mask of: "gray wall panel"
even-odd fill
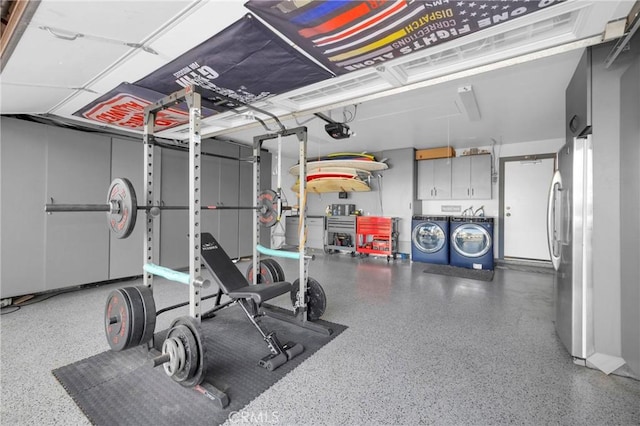
[[[188,212],[182,210],[168,211],[161,212],[160,233],[160,265],[170,268],[180,268],[188,266]],[[162,150],[161,168],[162,172],[161,193],[162,205],[188,205],[189,200],[188,181],[188,153],[167,149]]]
[[[107,136],[86,132],[82,132],[50,126],[47,131],[47,167],[46,200],[53,198],[55,203],[68,204],[105,204],[107,197],[111,171],[111,139]],[[109,233],[104,212],[83,212],[81,213],[56,213],[46,216],[45,228],[46,242],[45,263],[46,279],[45,286],[48,290],[88,283],[109,280]]]
[[[139,275],[143,273],[142,267],[145,259],[143,253],[143,243],[146,215],[145,211],[138,211],[135,229],[127,239],[118,239],[111,233],[109,234],[110,242],[110,255],[109,278],[114,279]],[[137,205],[143,205],[143,145],[140,141],[112,138],[112,148],[111,181],[116,178],[127,178],[132,184],[138,198]]]
[[[606,70],[604,63],[607,56],[613,47],[612,42],[592,48],[592,62],[593,68],[592,90],[593,96],[592,110],[594,171],[593,181],[594,185],[593,237],[594,319],[594,340],[596,352],[621,357],[621,295],[620,276],[621,236],[622,232],[620,220],[621,206],[621,192],[620,170],[621,158],[626,156],[626,152],[621,152],[620,139],[620,111],[621,76],[628,68],[632,59],[638,55],[638,47],[621,55],[611,67]]]
[[[621,188],[621,285],[621,348],[622,356],[639,379],[640,376],[640,244],[640,124],[640,58],[636,58],[634,64],[623,74],[621,84],[621,150],[624,154],[621,158],[620,174]]]
[[[45,273],[44,266],[45,248],[44,243],[46,214],[44,211],[46,170],[47,126],[3,117],[1,121],[0,154],[0,256],[2,260],[0,267],[0,289],[2,298],[10,297],[45,290]]]

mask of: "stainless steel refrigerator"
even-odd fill
[[[548,209],[548,235],[550,255],[555,269],[555,326],[557,334],[571,355],[576,358],[585,359],[594,354],[593,299],[592,249],[593,209],[593,168],[591,126],[591,97],[592,83],[591,51],[588,47],[582,56],[566,90],[566,143],[557,154],[557,165],[550,189]]]
[[[592,141],[590,136],[575,137],[564,146],[557,154],[557,167],[552,182],[549,196],[548,233],[550,254],[555,270],[555,328],[560,339],[571,355],[576,358],[586,359],[594,353],[592,296],[593,298],[592,253],[591,245],[593,224]]]

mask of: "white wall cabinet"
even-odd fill
[[[451,172],[451,199],[491,199],[491,165],[492,157],[489,153],[484,155],[474,155],[458,157],[453,158]]]
[[[423,160],[417,161],[417,176],[418,174],[417,195],[419,200],[428,200],[451,199],[452,165],[452,158],[441,158],[443,159]]]

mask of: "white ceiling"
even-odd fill
[[[271,98],[256,105],[282,117],[286,127],[293,127],[305,122],[309,129],[309,155],[321,155],[334,151],[374,151],[411,146],[419,148],[451,145],[457,148],[489,145],[493,139],[504,144],[564,137],[564,91],[584,46],[598,42],[607,22],[626,17],[634,1],[576,1],[567,2],[385,64],[384,68],[368,68]],[[44,116],[95,128],[97,124],[71,115],[76,111],[123,82],[133,82],[147,75],[218,32],[248,12],[241,1],[74,1],[42,0],[9,59],[3,58],[0,113],[5,114],[24,114]],[[205,120],[202,134],[250,143],[254,135],[265,133],[265,129],[246,115],[228,111]],[[312,112],[323,112],[342,122],[344,110],[352,114],[356,103],[358,113],[349,125],[356,135],[345,140],[332,140],[324,130],[324,122],[313,118]],[[473,86],[481,116],[479,121],[468,120],[457,99],[458,87]],[[185,126],[161,133],[167,138],[186,139]],[[297,144],[285,144],[285,155],[297,156]],[[530,60],[529,56],[543,56],[537,60]],[[481,74],[482,67],[493,69]],[[273,148],[275,142],[269,142],[266,147]]]
[[[282,122],[287,128],[305,124],[309,129],[308,153],[311,157],[338,151],[358,152],[367,150],[373,152],[406,147],[425,148],[451,145],[457,149],[491,145],[493,139],[498,143],[515,143],[560,138],[564,138],[565,90],[583,50],[575,50],[567,53],[501,69],[424,88],[414,90],[358,105],[356,118],[348,124],[355,135],[347,139],[337,140],[331,138],[324,130],[325,121],[310,115]],[[470,121],[460,107],[457,94],[459,86],[472,85],[481,116],[479,121]],[[224,135],[238,141],[250,142],[254,135],[267,132],[258,125],[249,129]],[[296,156],[298,147],[295,138],[291,137],[284,145],[288,156]],[[331,110],[332,118],[343,122],[343,109],[349,114],[354,111],[353,106]],[[276,149],[277,141],[265,141],[265,146],[271,150]]]

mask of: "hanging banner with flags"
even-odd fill
[[[242,18],[217,34],[154,72],[132,84],[125,83],[73,114],[89,119],[130,128],[142,129],[142,113],[145,106],[189,85],[195,85],[207,89],[202,92],[203,117],[261,100],[330,78],[335,76],[302,54],[248,13]],[[157,115],[156,128],[166,128],[189,120],[186,110],[178,106]]]
[[[404,0],[391,1],[313,0],[250,0],[244,5],[336,74],[343,74],[390,60],[506,22],[564,1],[545,0],[457,1],[442,0],[430,1]]]
[[[234,106],[215,98],[216,92],[247,104],[333,77],[333,75],[319,66],[292,47],[251,15],[247,14],[241,19],[209,39],[153,73],[134,84],[164,93],[171,93],[191,84],[197,85],[210,90],[211,94],[204,92],[203,97],[219,105],[209,104],[210,108],[220,111],[225,111]]]

